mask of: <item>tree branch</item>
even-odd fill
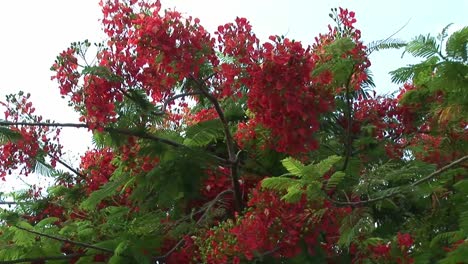
[[[0,205],[15,205],[20,203],[17,202],[12,202],[4,201],[0,201]]]
[[[83,247],[97,250],[109,253],[114,254],[114,250],[113,250],[92,245],[87,243],[75,241],[64,238],[59,237],[43,233],[25,228],[15,225],[14,226],[15,228],[34,234],[43,237],[59,241],[66,243],[72,244]]]
[[[213,105],[223,126],[223,128],[226,140],[226,143],[231,171],[231,178],[234,192],[235,200],[235,210],[240,213],[243,209],[242,195],[239,182],[238,167],[238,161],[235,149],[235,144],[229,128],[228,122],[221,107],[217,98],[210,94],[208,90],[205,89],[204,84],[197,79],[191,75],[191,79],[197,84],[198,88],[202,93]]]
[[[77,170],[72,167],[68,164],[63,161],[57,157],[51,156],[53,155],[48,154],[49,157],[53,159],[66,168],[72,172],[76,175],[83,179],[87,178],[85,176]]]
[[[420,179],[410,184],[409,187],[414,187],[433,178],[442,173],[453,167],[458,165],[466,160],[468,160],[468,155],[466,155],[452,162],[447,165]],[[371,199],[354,202],[343,202],[334,200],[328,197],[327,196],[327,200],[328,200],[336,205],[343,206],[360,206],[372,203],[392,197],[397,194],[401,193],[401,191],[396,191],[389,194],[374,198]]]
[[[186,92],[188,93],[184,93],[173,96],[164,101],[161,111],[155,113],[155,114],[160,115],[165,114],[168,104],[173,101],[179,98],[185,97],[188,96],[196,95],[200,95],[203,93],[199,92]]]
[[[180,143],[167,139],[155,136],[151,134],[144,131],[136,131],[122,128],[104,127],[103,130],[110,133],[117,133],[122,135],[133,136],[143,139],[146,139],[163,143],[177,148],[179,147],[188,148],[188,147]],[[80,123],[57,123],[35,122],[18,122],[0,121],[0,126],[34,126],[57,127],[62,127],[85,128],[89,128],[88,124]],[[230,162],[220,157],[213,154],[210,154],[211,157],[222,163],[226,164],[230,164]]]
[[[352,121],[352,108],[351,103],[350,92],[349,87],[351,83],[351,79],[353,74],[353,72],[352,72],[349,77],[345,88],[346,90],[346,104],[347,110],[346,114],[347,124],[346,133],[345,154],[345,160],[343,166],[342,171],[345,171],[348,165],[350,157],[352,154],[352,137],[351,133]],[[353,67],[354,69],[354,64]]]
[[[65,260],[90,255],[88,254],[80,253],[77,253],[73,254],[65,255],[51,256],[32,258],[25,258],[13,260],[6,260],[0,261],[0,263],[5,264],[23,263],[27,262],[31,262],[33,263],[45,261],[60,260]]]

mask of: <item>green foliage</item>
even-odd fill
[[[293,203],[299,201],[304,194],[310,199],[314,199],[321,196],[321,189],[323,184],[321,181],[321,177],[332,168],[335,164],[341,160],[341,158],[337,156],[331,156],[326,159],[318,163],[312,163],[308,165],[303,165],[301,162],[290,157],[282,160],[282,164],[287,169],[288,173],[278,177],[265,178],[262,182],[262,187],[265,188],[287,193],[282,196],[282,200]],[[334,172],[332,181],[327,183],[327,188],[332,188],[333,184],[337,185],[345,176],[345,172]]]
[[[377,41],[373,41],[367,44],[367,52],[370,53],[377,51],[389,49],[399,49],[404,47],[408,44],[406,42],[398,39],[387,38],[387,39]]]
[[[407,43],[405,51],[416,57],[421,57],[426,59],[432,57],[440,52],[440,46],[438,45],[435,37],[429,35],[425,36],[424,35],[420,35],[408,43]]]
[[[446,51],[447,55],[455,60],[458,60],[465,63],[468,63],[468,27],[465,27],[460,30],[453,33],[448,39],[446,45]]]
[[[329,190],[336,188],[344,178],[346,174],[345,173],[341,171],[338,171],[332,174],[327,182],[326,189]]]
[[[6,127],[1,127],[0,125],[0,144],[4,144],[8,142],[14,142],[20,139],[21,139],[21,134],[16,131],[10,129]]]
[[[212,143],[216,143],[219,140],[223,140],[224,134],[221,122],[219,119],[214,119],[206,121],[197,123],[191,126],[186,129],[186,137],[184,140],[184,145],[191,147],[204,147]]]
[[[415,85],[422,88],[406,94],[402,102],[408,104],[422,102],[426,103],[430,98],[438,93],[443,92],[445,96],[441,105],[438,101],[438,108],[432,108],[442,114],[441,117],[450,120],[448,121],[459,120],[464,115],[461,113],[467,110],[468,100],[468,96],[464,89],[468,84],[468,67],[467,63],[468,37],[468,28],[465,27],[455,32],[447,38],[447,32],[449,25],[438,35],[439,45],[436,38],[429,35],[425,36],[421,35],[417,37],[406,45],[405,51],[413,55],[425,59],[420,63],[406,66],[391,72],[392,80],[397,83],[402,83],[410,81]],[[445,45],[445,55],[441,48]]]
[[[349,246],[357,237],[369,235],[375,228],[375,222],[371,214],[365,209],[357,209],[343,219],[342,224],[340,228],[340,234],[341,234],[339,239],[338,244],[346,248],[350,247]]]
[[[85,210],[93,210],[102,200],[115,194],[116,194],[120,187],[124,184],[127,179],[125,177],[121,176],[122,177],[112,177],[109,182],[104,185],[98,190],[91,193],[89,197],[88,197],[83,201],[81,203],[80,207]]]

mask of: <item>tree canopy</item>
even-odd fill
[[[0,213],[0,263],[390,263],[463,263],[468,256],[468,92],[468,26],[448,35],[449,25],[437,36],[421,35],[407,42],[390,39],[363,44],[353,11],[342,8],[331,9],[332,24],[309,45],[283,36],[272,35],[266,43],[258,40],[248,19],[240,18],[221,26],[212,34],[206,31],[197,18],[183,16],[175,10],[163,9],[159,1],[128,0],[124,1],[101,1],[106,41],[94,44],[86,40],[74,43],[60,54],[51,68],[61,94],[81,116],[75,123],[58,123],[36,114],[29,95],[21,92],[7,96],[0,104],[4,115],[0,121],[0,179],[8,181],[12,174],[40,174],[53,180],[54,185],[46,190],[37,187],[0,196],[4,208]],[[419,63],[391,71],[392,81],[402,86],[392,95],[377,95],[372,81],[369,54],[394,47],[420,59]],[[64,161],[59,133],[63,127],[82,128],[92,131],[93,147],[81,156],[78,169]]]

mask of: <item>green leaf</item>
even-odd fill
[[[371,42],[365,46],[367,46],[367,53],[371,53],[375,51],[383,50],[388,49],[399,49],[406,46],[408,44],[407,43],[401,40],[389,38],[388,39],[375,41]]]
[[[44,161],[37,159],[36,160],[33,172],[37,173],[38,174],[46,176],[50,176],[52,175],[54,170],[51,165],[46,164]]]
[[[201,122],[187,128],[186,133],[186,137],[183,144],[192,147],[202,147],[206,146],[211,143],[221,139],[224,137],[224,132],[222,124],[219,119],[215,119]]]
[[[85,66],[81,73],[82,75],[86,75],[89,74],[103,78],[109,81],[119,82],[122,81],[122,77],[119,76],[113,73],[108,67],[102,66]]]
[[[375,228],[373,218],[368,214],[361,215],[353,213],[343,220],[343,224],[340,229],[340,234],[341,234],[339,239],[338,244],[346,247],[347,248],[356,237],[362,235],[370,233]]]
[[[454,183],[454,188],[459,192],[461,192],[468,195],[468,180],[466,179],[460,181],[455,184]]]
[[[50,218],[46,218],[42,220],[38,223],[36,224],[34,228],[36,229],[39,228],[43,228],[54,223],[55,222],[56,222],[60,219],[56,217],[48,217]]]
[[[441,245],[441,243],[453,243],[460,240],[464,238],[463,232],[459,231],[452,231],[450,232],[446,232],[437,234],[431,241],[430,243],[430,247],[433,248],[439,248]]]
[[[311,181],[313,182],[309,182],[308,181],[306,190],[307,198],[310,200],[315,200],[322,195],[322,189],[321,191],[322,185],[320,182],[316,181]]]
[[[18,246],[22,246],[29,247],[35,244],[35,235],[31,233],[24,230],[13,227],[14,233],[13,242],[17,244]],[[22,221],[21,221],[17,223],[17,226],[25,229],[32,230],[33,228],[29,223]]]
[[[330,189],[336,188],[337,185],[342,181],[346,174],[345,173],[341,171],[337,171],[328,179],[326,187],[327,190],[332,190]]]
[[[302,185],[300,184],[295,184],[287,188],[287,194],[283,195],[281,199],[287,202],[291,203],[295,203],[299,201],[301,199],[304,192],[301,188],[302,188]]]
[[[130,241],[126,240],[120,242],[114,251],[114,252],[117,256],[121,256],[125,254],[123,253],[128,249],[130,245]]]
[[[270,177],[262,180],[262,187],[264,188],[276,190],[285,190],[289,188],[293,183],[294,185],[296,181],[293,179],[288,178],[284,177]]]
[[[294,159],[294,158],[289,157],[282,160],[282,164],[286,169],[288,172],[294,175],[299,177],[303,177],[304,175],[304,170],[305,166],[299,161]]]
[[[464,231],[467,236],[468,234],[468,211],[464,211],[466,212],[462,212],[459,217],[459,224],[460,228]]]
[[[317,173],[321,176],[322,176],[332,168],[337,162],[341,160],[341,157],[340,157],[336,155],[332,155],[318,163],[316,166]]]
[[[77,264],[85,264],[94,263],[94,256],[82,256],[84,257],[80,257],[78,261],[74,263]]]
[[[437,44],[435,38],[429,35],[425,36],[423,35],[419,35],[421,36],[418,36],[407,44],[406,47],[405,51],[408,52],[414,56],[419,57],[428,58],[438,54],[440,48]]]
[[[120,186],[125,183],[126,179],[127,178],[123,177],[116,179],[113,177],[110,181],[105,184],[98,190],[97,190],[90,194],[90,196],[83,201],[80,205],[81,208],[85,210],[93,210],[102,200],[115,194]]]
[[[460,30],[455,32],[451,35],[447,41],[446,46],[446,51],[447,55],[455,59],[465,61],[465,63],[468,59],[468,27],[464,27],[464,28]]]
[[[128,259],[122,257],[117,255],[114,255],[109,259],[108,264],[123,264],[128,263]]]
[[[454,250],[449,252],[446,257],[438,262],[440,264],[451,264],[466,263],[466,262],[468,255],[468,243],[462,243]]]

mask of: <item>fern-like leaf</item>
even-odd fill
[[[295,203],[299,201],[301,199],[304,192],[302,189],[302,185],[300,184],[293,184],[295,185],[291,185],[287,190],[287,194],[283,195],[281,199],[287,202],[291,203]]]
[[[102,200],[115,194],[120,186],[125,183],[126,178],[124,177],[123,177],[119,179],[113,179],[105,184],[98,190],[97,190],[90,194],[90,196],[82,202],[80,206],[82,209],[89,210],[93,210]]]
[[[337,185],[342,181],[345,176],[345,173],[341,171],[338,171],[334,173],[328,180],[326,187],[327,190],[332,190],[330,189],[336,188]]]
[[[367,53],[371,53],[375,51],[390,49],[399,49],[404,47],[408,44],[402,40],[389,38],[389,39],[380,40],[371,42],[367,44]]]
[[[280,191],[282,190],[286,190],[297,181],[293,180],[295,179],[292,179],[284,177],[269,177],[271,178],[266,178],[262,180],[262,187],[264,188],[276,190]]]
[[[192,147],[202,147],[206,146],[212,142],[216,142],[218,139],[222,139],[224,135],[222,125],[220,119],[214,119],[198,123],[192,126],[187,128],[186,133],[186,137],[183,144]]]
[[[440,244],[443,243],[453,243],[461,239],[463,239],[463,232],[459,231],[454,231],[441,233],[437,234],[431,241],[430,243],[430,247],[433,248],[440,247]]]
[[[446,51],[447,55],[457,60],[462,60],[463,62],[467,62],[468,60],[468,27],[464,27],[464,28],[460,30],[453,33],[448,39],[446,45]]]
[[[433,36],[427,35],[428,36],[420,35],[408,43],[406,46],[405,52],[408,52],[414,56],[418,57],[427,58],[431,57],[439,53],[440,49],[439,45],[437,44],[436,40]]]
[[[304,172],[305,166],[299,161],[293,158],[289,157],[287,158],[286,158],[281,161],[283,166],[285,167],[287,171],[293,175],[300,177],[302,177],[304,176]]]

